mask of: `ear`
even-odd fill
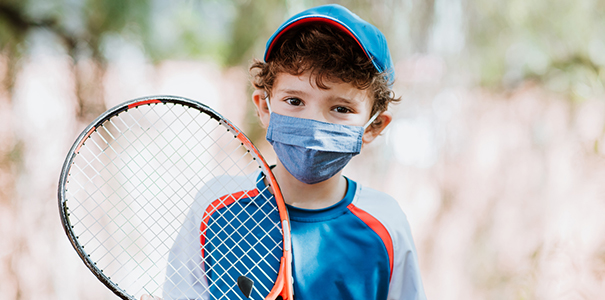
[[[269,124],[270,113],[269,112],[265,97],[267,97],[265,91],[260,89],[255,89],[255,90],[252,95],[252,99],[254,104],[256,108],[257,114],[263,128],[267,128]]]
[[[372,142],[375,138],[379,136],[384,129],[389,125],[393,118],[391,112],[385,111],[378,115],[377,117],[366,129],[362,137],[363,144],[368,144]]]

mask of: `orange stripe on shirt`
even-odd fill
[[[357,207],[351,203],[347,207],[351,212],[359,218],[375,232],[380,237],[384,244],[386,248],[389,257],[390,271],[390,278],[392,275],[394,256],[393,243],[390,235],[386,228],[381,222],[371,215],[365,211]]]
[[[205,232],[207,228],[209,220],[211,215],[220,209],[232,204],[237,201],[243,198],[248,198],[255,197],[259,195],[258,189],[252,189],[254,190],[242,191],[231,194],[225,195],[214,201],[207,207],[203,217],[202,222],[200,226],[200,233],[201,231],[200,239],[202,250],[202,257],[204,257],[204,252],[203,247],[205,243]]]

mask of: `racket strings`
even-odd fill
[[[260,229],[264,232],[266,236],[271,238],[270,234],[266,230],[265,226],[261,226],[261,222],[262,222],[266,219],[270,220],[274,219],[270,214],[266,214],[261,220],[252,227],[246,227],[242,222],[237,228],[230,224],[228,227],[222,227],[219,232],[213,232],[214,236],[223,233],[227,233],[227,239],[235,240],[239,241],[240,240],[247,244],[244,248],[236,244],[238,248],[244,251],[245,256],[249,252],[254,252],[264,258],[264,256],[273,254],[270,252],[277,248],[281,249],[281,241],[272,240],[274,248],[269,249],[266,244],[262,244],[258,239],[255,244],[251,244],[244,238],[250,235],[252,235],[252,231],[256,229]],[[240,233],[242,228],[248,230],[244,236],[235,237],[233,236]],[[256,246],[261,246],[266,254],[261,255]],[[279,223],[274,223],[275,227],[279,229]],[[247,215],[249,216],[244,216],[245,219],[249,219],[253,216]],[[276,256],[273,256],[274,259],[280,259]],[[222,255],[228,254],[230,253],[219,253]],[[272,269],[277,273],[278,269]],[[236,220],[239,216],[235,216]],[[210,256],[214,253],[209,253]],[[230,249],[231,252],[234,249]]]
[[[105,195],[102,189],[104,185],[99,186],[97,185],[95,190],[88,194],[88,199],[98,191],[101,195],[101,196],[107,198],[113,195]],[[106,254],[98,257],[98,260],[102,260],[106,258],[106,256],[112,256],[112,261],[116,261],[119,259],[115,256],[111,255],[114,251],[108,251],[104,253]],[[89,139],[100,151],[97,153],[102,154],[107,154],[102,147],[100,147],[98,143],[93,139]],[[107,246],[107,241],[111,240],[109,235],[105,240],[101,240],[98,247],[92,250],[95,251],[100,248],[104,245]],[[96,135],[104,141],[106,145],[113,145],[107,141],[102,135]],[[93,225],[102,224],[100,220],[93,217],[94,221]],[[118,240],[116,245],[123,246],[125,238],[121,239],[123,240]],[[124,224],[119,224],[118,222],[117,226],[118,230],[123,231]],[[94,183],[93,178],[86,176],[88,181]],[[86,161],[86,166],[90,167],[92,165],[90,161]],[[111,132],[104,126],[100,126],[106,132]],[[124,211],[120,211],[112,214],[122,215]],[[112,213],[110,211],[106,211],[101,208],[104,214]],[[99,160],[99,155],[93,156],[95,160]],[[95,210],[101,206],[96,204],[96,207],[93,207],[93,210]],[[99,233],[92,233],[92,236],[99,236]],[[111,147],[116,154],[117,154],[116,148]],[[83,171],[80,167],[81,174],[87,174]],[[112,188],[112,193],[115,194],[116,190]],[[89,190],[84,187],[80,185],[81,188],[85,190]],[[99,172],[97,172],[95,176],[98,176]],[[137,226],[133,226],[136,231]],[[138,252],[142,252],[140,247]],[[110,207],[110,209],[114,209],[115,207]],[[119,129],[116,125],[115,127],[119,130]],[[110,162],[114,162],[111,159]],[[103,228],[99,229],[103,231]],[[125,245],[128,247],[131,245]],[[111,122],[112,123],[115,125],[115,123]],[[112,137],[115,139],[115,136]],[[111,188],[111,185],[108,186]],[[130,219],[125,219],[128,220]]]
[[[223,259],[228,259],[231,255],[236,257],[234,261],[229,261],[227,269],[223,269],[220,263],[216,264],[220,270],[216,273],[223,274],[214,278],[214,282],[220,282],[226,277],[233,282],[236,280],[231,274],[232,269],[235,269],[235,273],[243,275],[250,271],[238,269],[238,265],[246,265],[246,269],[254,268],[258,268],[264,277],[270,281],[275,279],[278,272],[277,266],[273,266],[269,265],[269,274],[265,270],[266,266],[262,265],[267,261],[279,261],[279,257],[275,255],[276,251],[281,253],[282,248],[281,239],[277,240],[272,237],[266,225],[260,226],[266,221],[270,222],[273,230],[278,229],[281,238],[281,230],[280,225],[273,214],[278,213],[277,208],[274,203],[270,199],[265,197],[266,186],[252,201],[247,202],[239,213],[228,210],[218,210],[214,213],[218,215],[217,219],[224,218],[239,220],[238,225],[228,224],[228,226],[220,227],[218,232],[213,232],[211,226],[207,231],[201,233],[210,236],[217,236],[224,234],[223,240],[227,240],[236,246],[227,249],[227,252],[221,252],[218,247],[211,251],[206,252],[206,256],[214,256]],[[263,214],[260,218],[256,217],[257,222],[251,227],[247,227],[243,221],[254,217],[246,210],[250,206],[258,206],[254,212]],[[270,242],[253,239],[252,244],[248,238],[253,235],[254,230],[261,230],[265,238],[269,238]],[[269,292],[272,286],[263,285],[263,281],[258,281],[260,285],[259,289],[265,294]],[[225,205],[225,200],[216,204],[216,207],[221,207]],[[205,273],[210,273],[215,272],[214,268],[207,268]],[[249,198],[249,195],[243,194],[236,202],[244,198]],[[244,260],[251,260],[252,264],[248,263],[244,263]],[[233,252],[240,252],[237,256]]]
[[[105,195],[102,190],[103,186],[96,186],[96,190],[91,193],[88,194],[95,194],[93,193],[100,192],[104,198],[112,195]],[[100,153],[98,154],[104,154],[106,155],[107,153],[103,151],[104,149],[98,145],[98,143],[94,140],[96,139],[89,139],[89,141],[92,141],[98,149],[103,150],[98,152]],[[124,165],[129,168],[129,163],[128,161],[124,161]],[[87,177],[88,182],[94,182],[93,178]],[[91,166],[91,162],[87,162],[87,166]],[[100,156],[96,155],[98,156],[93,157],[98,160]],[[122,132],[121,132],[122,136],[128,136]],[[115,164],[115,160],[111,160],[109,161]],[[110,131],[105,128],[105,125],[101,127],[106,129],[104,130]],[[137,162],[132,159],[130,161],[134,162],[136,164]],[[129,180],[130,182],[130,178],[126,178],[127,183]],[[130,143],[134,143],[134,140],[130,140]],[[109,212],[107,211],[103,211],[105,214]],[[141,168],[140,164],[136,167]],[[116,193],[116,191],[114,188],[113,192]],[[112,144],[110,143],[106,143],[110,145]],[[83,172],[81,173],[85,174],[87,173]],[[149,177],[149,174],[147,174],[147,177]],[[85,188],[81,186],[80,184],[81,188]],[[135,177],[134,175],[131,177]],[[144,188],[148,188],[150,187],[146,187]],[[117,128],[119,129],[120,128],[116,127]],[[111,187],[111,185],[108,186]],[[119,138],[118,141],[119,143]],[[136,186],[135,189],[137,188]]]
[[[91,134],[82,146],[72,165],[65,198],[72,201],[68,207],[71,214],[71,222],[80,242],[89,256],[107,276],[130,292],[160,293],[166,280],[174,282],[179,278],[166,278],[166,254],[173,245],[176,234],[181,228],[191,204],[179,200],[193,197],[204,184],[219,176],[247,176],[251,170],[259,170],[259,164],[238,139],[222,124],[199,111],[170,103],[132,109],[109,118]],[[235,218],[240,224],[226,226],[217,232],[211,231],[214,236],[228,233],[227,238],[235,246],[224,252],[215,249],[207,255],[224,259],[237,252],[239,257],[234,261],[228,261],[229,269],[199,266],[205,274],[221,274],[209,282],[204,276],[189,284],[207,286],[207,292],[220,282],[237,280],[229,271],[247,275],[253,267],[260,276],[274,279],[278,271],[276,267],[265,271],[267,260],[279,261],[282,246],[280,221],[274,215],[279,213],[274,201],[264,196],[266,187],[255,199],[246,203],[238,212],[228,209],[217,211],[217,218]],[[184,264],[175,266],[179,272],[188,265],[199,264],[199,258],[193,257]],[[229,190],[236,183],[233,179],[218,185],[217,190]],[[272,288],[260,279],[255,287],[265,294]],[[244,221],[254,216],[258,221],[255,226],[247,227]],[[257,231],[264,239],[251,239]],[[278,239],[271,236],[274,229],[280,233]],[[191,232],[199,236],[202,232]],[[223,195],[216,193],[216,199]],[[224,291],[224,298],[230,292]],[[247,210],[255,210],[251,215]]]

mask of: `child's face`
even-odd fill
[[[273,112],[282,115],[345,125],[363,126],[367,123],[371,116],[373,102],[367,90],[361,90],[349,83],[337,82],[323,82],[330,89],[322,89],[315,85],[315,78],[311,78],[308,72],[299,76],[283,73],[278,74],[274,83],[270,103]],[[392,118],[390,112],[381,112],[376,121],[381,125],[368,127],[363,137],[363,143],[370,143],[389,124]],[[270,116],[264,100],[264,91],[256,90],[253,95],[253,100],[257,108],[261,122],[266,128],[269,124]]]
[[[283,115],[345,125],[363,126],[369,120],[372,107],[372,101],[368,96],[367,91],[358,89],[351,84],[347,83],[325,82],[329,89],[322,89],[316,86],[314,78],[310,78],[308,73],[305,73],[300,76],[296,76],[285,73],[281,73],[277,76],[270,101],[271,107],[274,112]]]

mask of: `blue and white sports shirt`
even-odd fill
[[[362,186],[347,178],[348,185],[345,197],[333,206],[317,210],[304,209],[288,206],[292,239],[294,294],[295,300],[325,299],[394,300],[426,299],[419,270],[417,255],[407,219],[396,201],[387,194]],[[202,265],[199,253],[201,247],[199,230],[203,214],[209,204],[217,199],[205,199],[204,194],[225,194],[244,193],[252,199],[266,189],[262,180],[256,183],[256,179],[263,174],[256,173],[246,177],[216,179],[200,190],[170,254],[172,265],[167,271],[167,279],[164,286],[164,299],[198,299],[202,293],[203,299],[210,299],[209,295],[203,293],[209,280],[202,275]]]

